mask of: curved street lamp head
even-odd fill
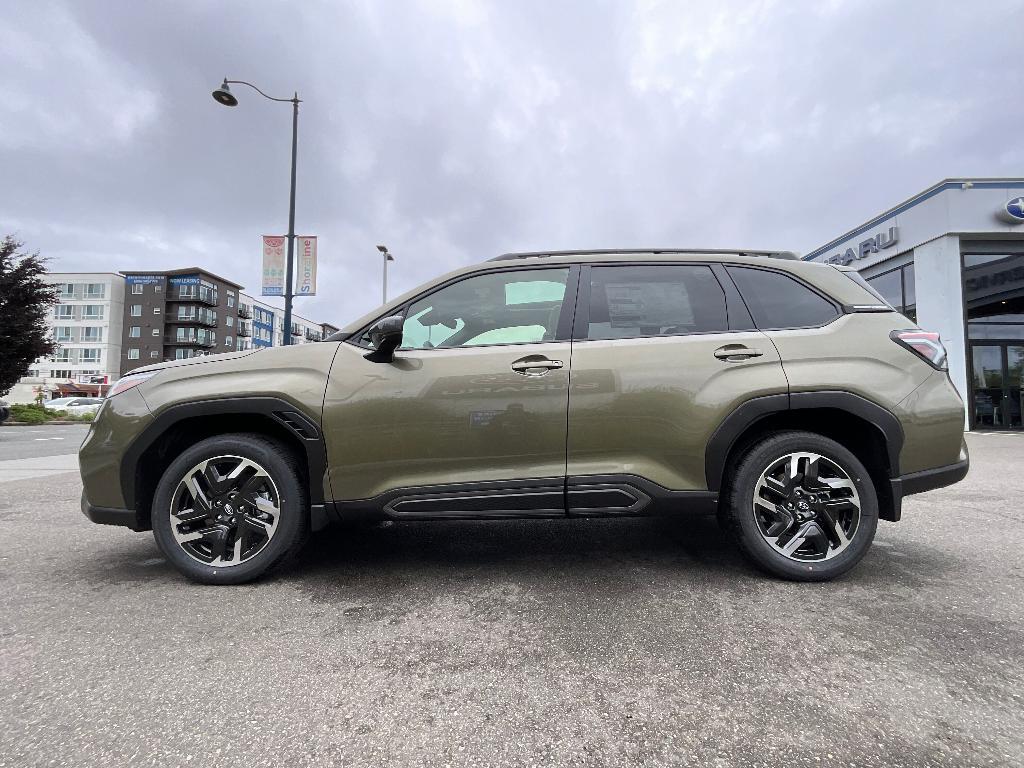
[[[221,86],[212,92],[213,98],[219,103],[226,106],[232,107],[238,105],[238,100],[231,91],[225,78],[225,80]]]

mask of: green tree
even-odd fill
[[[37,358],[51,354],[57,349],[49,333],[48,321],[52,307],[57,301],[58,288],[43,281],[46,273],[45,261],[38,253],[28,254],[21,252],[23,244],[8,235],[0,243],[0,395],[7,393],[21,377],[26,374],[30,366]]]

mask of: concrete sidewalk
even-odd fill
[[[5,460],[0,462],[0,483],[43,477],[70,472],[79,472],[77,452],[50,456]]]

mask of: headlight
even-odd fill
[[[118,380],[107,394],[108,399],[114,396],[137,386],[154,376],[159,371],[148,372],[131,374],[124,376]]]

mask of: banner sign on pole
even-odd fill
[[[317,236],[299,236],[298,241],[298,270],[297,274],[298,286],[296,291],[297,295],[311,296],[316,294],[317,248]]]
[[[285,244],[286,238],[282,236],[263,236],[262,296],[284,296],[285,256]]]

